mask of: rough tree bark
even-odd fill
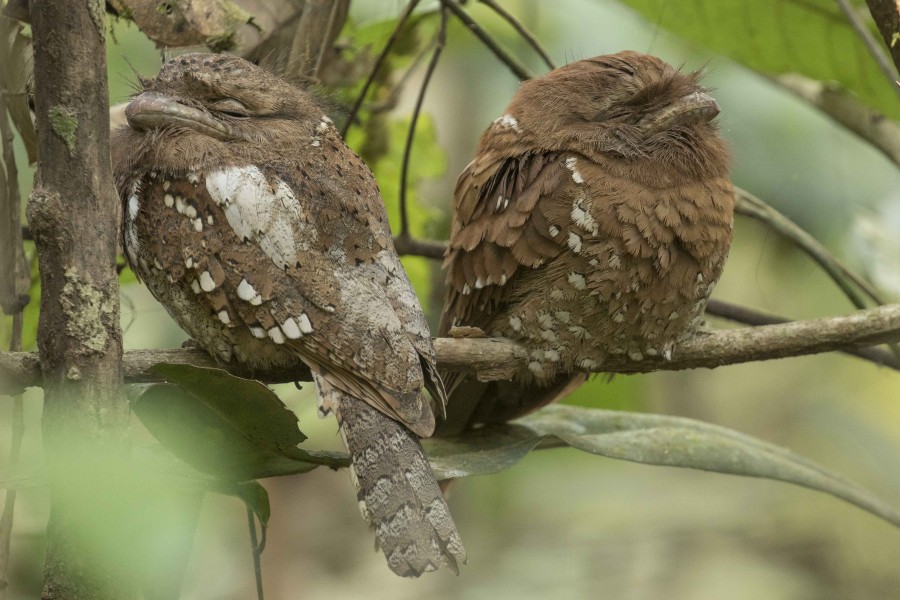
[[[900,72],[900,5],[894,0],[867,0],[867,4],[874,20],[890,53],[895,66]]]
[[[104,3],[99,0],[75,1],[48,0],[30,3],[35,53],[35,87],[39,158],[37,179],[27,212],[38,250],[42,287],[38,341],[45,394],[43,422],[45,453],[50,478],[51,506],[43,598],[50,600],[129,598],[96,549],[97,540],[80,535],[87,524],[97,522],[93,513],[109,510],[112,473],[95,463],[85,464],[89,457],[121,457],[128,428],[128,409],[121,388],[122,382],[118,287],[115,264],[118,223],[118,207],[110,167]]]

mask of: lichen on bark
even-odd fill
[[[78,125],[77,115],[75,111],[66,107],[52,106],[49,112],[49,118],[52,129],[65,143],[68,149],[70,156],[74,155],[77,129]]]
[[[76,268],[71,267],[65,270],[65,283],[59,301],[67,317],[66,330],[68,335],[79,340],[87,353],[99,353],[105,349],[108,339],[108,321],[116,312],[113,300],[101,290],[83,279]]]

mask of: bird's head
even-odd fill
[[[587,145],[600,152],[616,154],[627,158],[646,157],[685,148],[704,154],[712,142],[724,162],[724,151],[713,121],[719,112],[718,105],[706,89],[700,86],[700,72],[684,73],[656,57],[631,51],[577,61],[557,69],[544,76],[524,83],[515,96],[508,110],[525,132],[551,149],[569,147],[574,143]]]
[[[132,99],[125,111],[130,133],[151,142],[159,162],[202,162],[203,157],[241,154],[262,148],[275,152],[283,151],[311,134],[324,115],[310,94],[253,64],[232,55],[193,53],[179,56],[165,63],[155,79],[141,81],[142,90]]]

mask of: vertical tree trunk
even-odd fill
[[[43,599],[124,599],[132,595],[121,587],[121,573],[111,565],[108,541],[89,530],[105,521],[112,533],[118,530],[114,460],[124,456],[128,424],[128,408],[122,392],[118,283],[115,268],[119,210],[110,168],[104,3],[100,0],[35,0],[30,4],[35,54],[35,88],[39,159],[37,181],[27,212],[38,249],[42,289],[38,342],[45,388],[43,431],[51,494],[51,506]]]

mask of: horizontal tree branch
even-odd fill
[[[792,322],[792,319],[725,302],[717,299],[709,299],[705,315],[758,327],[768,325],[787,323]],[[892,352],[876,347],[863,347],[859,348],[846,348],[840,351],[900,372],[900,363]]]
[[[648,357],[638,363],[625,356],[610,356],[603,366],[603,373],[640,373],[656,371],[704,368],[814,354],[838,350],[849,350],[900,340],[900,304],[893,304],[845,315],[738,329],[704,331],[679,346],[671,361],[656,357]],[[484,381],[509,379],[527,371],[528,356],[525,348],[508,340],[496,338],[439,338],[434,341],[439,365],[443,369],[471,373]],[[154,381],[158,378],[146,372],[149,367],[160,362],[224,368],[236,375],[256,378],[269,383],[310,380],[309,370],[301,369],[253,373],[232,365],[220,366],[203,351],[194,349],[140,350],[126,352],[123,363],[126,380],[133,383]],[[40,385],[40,364],[36,353],[0,353],[0,394],[14,393],[24,387]]]

